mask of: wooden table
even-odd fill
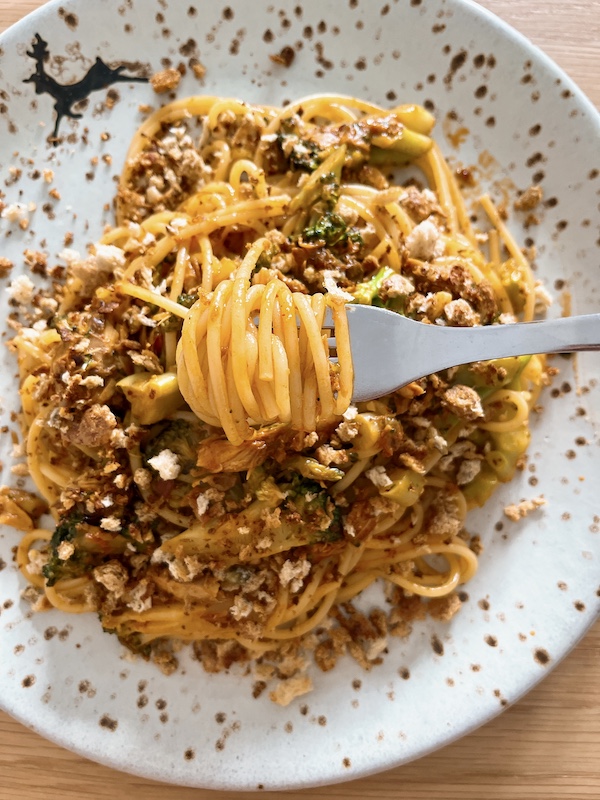
[[[447,800],[509,800],[600,798],[600,621],[567,659],[546,680],[518,704],[475,733],[434,754],[406,766],[348,784],[288,793],[287,798],[362,798],[424,800],[440,796]],[[216,792],[171,787],[120,773],[86,760],[40,738],[0,712],[0,800],[17,797],[24,800],[126,798],[130,800],[176,800],[237,797],[236,792]],[[596,104],[600,107],[600,0],[580,0],[576,3],[558,0],[483,0],[483,4],[533,40],[563,67]],[[0,0],[0,31],[43,3],[39,0]]]

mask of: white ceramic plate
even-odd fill
[[[473,729],[519,698],[570,650],[594,620],[600,607],[600,542],[597,498],[600,470],[597,448],[598,358],[589,354],[576,360],[556,359],[561,373],[543,399],[544,413],[535,422],[528,468],[467,523],[471,532],[480,532],[485,546],[477,576],[465,589],[464,609],[448,624],[423,622],[407,641],[393,641],[383,665],[364,674],[349,660],[327,674],[315,673],[315,692],[282,709],[265,696],[253,700],[250,679],[239,674],[206,675],[196,662],[184,660],[183,671],[167,678],[145,662],[128,660],[114,637],[103,634],[93,616],[76,618],[54,613],[32,616],[19,593],[24,586],[12,562],[18,534],[5,528],[0,534],[0,686],[0,705],[19,720],[64,746],[113,767],[165,781],[196,786],[245,789],[307,786],[352,778],[411,760]],[[557,300],[551,314],[560,315],[560,302],[570,292],[573,313],[598,311],[597,234],[599,116],[564,73],[525,40],[480,7],[462,0],[392,1],[279,0],[278,4],[181,0],[64,0],[50,3],[1,36],[0,161],[5,202],[36,202],[27,231],[0,220],[1,254],[20,264],[25,247],[44,248],[53,258],[63,247],[64,232],[73,231],[77,247],[95,239],[111,214],[106,210],[127,143],[140,119],[138,104],[158,102],[148,84],[125,81],[91,93],[78,120],[62,118],[56,148],[45,141],[54,124],[53,104],[72,110],[45,74],[64,86],[84,78],[97,56],[113,67],[125,63],[127,76],[198,58],[207,68],[203,85],[188,71],[176,94],[214,93],[273,103],[318,91],[339,91],[385,102],[431,102],[439,119],[437,135],[446,153],[466,164],[478,164],[481,181],[500,197],[502,188],[541,183],[546,199],[537,225],[524,232],[515,218],[510,222],[521,242],[529,237],[538,247],[537,270]],[[517,525],[502,516],[505,503],[544,494],[548,505]],[[14,363],[3,354],[3,423],[14,429],[9,413],[17,407]],[[47,43],[48,60],[39,60],[38,85],[23,82],[36,70],[31,45],[36,33]],[[12,481],[10,436],[3,436],[0,447],[4,482]],[[268,59],[286,45],[295,48],[295,60],[287,70]],[[52,168],[60,199],[47,196],[50,186],[34,172]],[[470,134],[457,151],[452,144],[453,134],[464,126]],[[112,155],[112,165],[89,161],[104,154]]]

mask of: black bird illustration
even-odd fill
[[[82,79],[72,84],[61,84],[45,72],[45,63],[49,57],[48,45],[37,32],[31,48],[26,53],[37,62],[35,72],[22,82],[34,84],[36,94],[48,94],[55,99],[54,108],[56,112],[56,120],[53,133],[50,139],[56,142],[60,123],[64,116],[79,120],[84,115],[73,112],[73,106],[88,97],[92,92],[103,89],[114,83],[121,82],[147,82],[148,78],[121,74],[127,67],[123,65],[113,68],[109,66],[98,56],[94,63]]]

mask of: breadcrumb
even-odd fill
[[[12,269],[14,265],[12,261],[5,257],[0,256],[0,278],[5,277]]]
[[[288,559],[285,561],[279,574],[279,581],[283,587],[290,586],[290,591],[293,593],[297,592],[302,586],[304,578],[309,574],[311,567],[310,562],[305,559],[295,562]]]
[[[287,706],[296,698],[313,690],[313,684],[311,678],[305,675],[299,675],[280,682],[275,689],[270,692],[270,699],[279,705],[283,706]]]
[[[66,561],[72,556],[75,551],[75,548],[72,542],[68,541],[62,541],[57,549],[57,554],[60,560]]]
[[[517,504],[508,505],[504,509],[504,514],[510,519],[515,522],[527,516],[532,511],[546,504],[546,500],[542,495],[528,500],[524,500]]]
[[[178,456],[169,449],[163,449],[158,455],[148,459],[148,465],[158,472],[162,480],[169,480],[177,478],[180,472],[181,468],[178,460]]]
[[[442,403],[450,410],[463,419],[473,420],[484,417],[484,413],[480,398],[476,391],[472,388],[467,386],[458,384],[447,389],[442,396]]]
[[[541,201],[543,196],[543,192],[540,186],[532,185],[526,189],[520,197],[515,201],[514,206],[515,210],[522,211],[530,211],[538,206]]]
[[[192,64],[192,70],[196,78],[201,81],[203,80],[206,74],[206,68],[201,62],[195,61]]]
[[[30,303],[33,297],[35,289],[35,285],[27,275],[20,275],[13,280],[7,290],[11,299],[21,305],[25,305]]]
[[[328,294],[350,302],[354,299],[353,295],[340,288],[335,279],[333,270],[325,270],[322,272],[323,278],[323,284]]]
[[[413,258],[425,261],[429,261],[444,254],[445,246],[440,231],[437,227],[429,218],[419,223],[408,235],[405,242],[409,255]]]
[[[365,472],[365,476],[378,488],[387,488],[392,486],[393,482],[387,474],[384,466],[375,466]]]
[[[171,68],[154,74],[150,79],[152,87],[156,93],[164,93],[175,89],[178,85],[181,79],[181,74],[177,69]]]
[[[113,516],[109,516],[101,520],[100,525],[101,528],[112,532],[117,532],[121,530],[121,523],[119,519]]]

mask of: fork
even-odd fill
[[[367,401],[383,396],[420,378],[441,370],[473,362],[522,355],[559,353],[588,350],[600,350],[600,314],[512,324],[469,327],[451,327],[419,322],[379,307],[350,304],[346,306],[354,373],[353,402]],[[330,347],[335,348],[335,336],[328,340]]]

